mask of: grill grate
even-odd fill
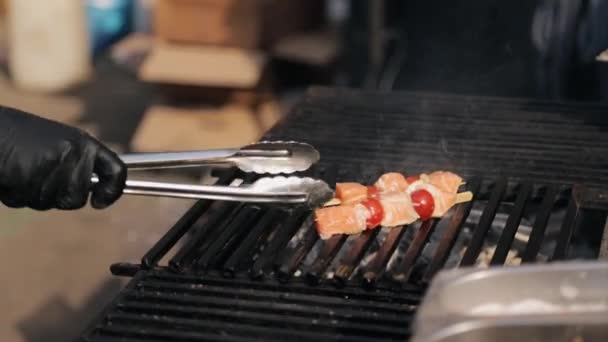
[[[444,267],[449,258],[460,258],[452,263],[468,266],[476,263],[483,249],[489,245],[496,246],[489,265],[505,265],[509,252],[513,251],[516,234],[522,229],[522,219],[526,216],[534,216],[536,220],[529,234],[529,242],[519,252],[526,263],[535,261],[545,241],[547,224],[551,216],[559,213],[560,202],[567,200],[566,217],[557,236],[553,240],[556,244],[550,259],[568,258],[568,251],[571,237],[577,226],[577,216],[581,211],[570,188],[513,182],[504,177],[494,182],[484,182],[478,177],[467,181],[466,189],[474,193],[474,201],[455,206],[442,218],[403,227],[372,230],[356,236],[335,236],[328,240],[320,240],[315,230],[312,212],[301,209],[279,209],[253,205],[218,203],[212,206],[203,201],[195,205],[184,217],[195,223],[187,228],[182,228],[183,218],[143,258],[141,268],[156,269],[158,264],[150,264],[145,261],[162,259],[178,240],[171,234],[193,231],[189,240],[168,262],[168,267],[172,272],[215,276],[228,278],[276,279],[281,282],[288,282],[294,278],[304,279],[312,284],[331,283],[337,286],[352,285],[375,286],[386,289],[397,289],[404,285],[426,285],[433,275]],[[495,223],[500,206],[509,205],[506,222],[492,244],[488,236]],[[114,273],[132,275],[139,267],[118,264],[114,266]],[[454,246],[467,228],[470,236],[462,249],[462,257],[454,256],[460,251]],[[470,211],[477,205],[484,209],[478,222],[469,222]],[[412,271],[424,266],[422,277],[411,280]],[[421,261],[425,247],[429,249],[430,261]],[[592,191],[585,188],[577,188],[576,193]],[[593,253],[599,254],[599,244]]]
[[[410,174],[436,169],[448,169],[470,177],[478,175],[494,179],[504,176],[538,183],[567,184],[581,183],[598,186],[608,185],[608,159],[600,157],[608,154],[608,109],[604,106],[585,105],[566,103],[546,103],[535,101],[468,96],[458,96],[403,92],[383,93],[321,88],[312,91],[310,96],[281,124],[266,136],[271,139],[287,139],[304,140],[320,148],[323,163],[338,164],[346,168],[356,164],[378,165],[386,169],[407,170]]]
[[[323,340],[376,341],[406,339],[409,334],[408,326],[420,297],[420,293],[403,291],[397,292],[369,291],[347,288],[338,290],[326,287],[311,287],[298,283],[288,286],[247,281],[230,281],[173,274],[166,271],[139,272],[124,291],[116,299],[110,311],[105,313],[105,321],[93,326],[91,334],[84,340],[105,341],[121,340],[146,341],[162,340],[166,341],[235,340]]]
[[[336,236],[323,242],[315,232],[311,212],[300,209],[282,209],[246,204],[199,201],[143,257],[140,265],[114,264],[111,272],[134,277],[127,287],[83,335],[85,341],[299,340],[407,340],[410,322],[429,281],[440,269],[473,265],[490,266],[580,258],[595,259],[607,252],[600,250],[602,238],[580,238],[591,231],[602,233],[608,211],[607,172],[598,153],[608,149],[608,139],[596,134],[606,128],[600,123],[589,124],[598,119],[601,108],[589,106],[557,105],[468,97],[458,101],[456,97],[415,94],[387,98],[373,94],[360,98],[349,93],[342,94],[344,101],[330,101],[335,92],[328,91],[332,96],[315,95],[295,111],[292,117],[273,130],[268,138],[288,137],[308,141],[320,148],[323,162],[308,175],[321,177],[330,184],[345,180],[369,183],[386,170],[404,170],[408,174],[446,168],[466,175],[466,189],[474,192],[474,201],[454,206],[445,217],[398,228],[368,231],[358,236]],[[566,130],[577,145],[563,150],[552,145]],[[228,184],[243,176],[232,170],[220,172],[218,183]],[[499,128],[501,121],[512,128],[498,132],[493,144],[487,127]],[[334,128],[308,130],[314,124]],[[373,105],[376,116],[363,112]],[[326,111],[326,116],[312,115],[312,111]],[[350,123],[344,113],[356,115]],[[434,136],[428,135],[432,126],[437,128]],[[510,118],[502,118],[496,113],[508,113]],[[181,247],[175,247],[181,239],[187,240]],[[474,143],[463,145],[469,136]],[[359,124],[360,131],[349,130]],[[167,266],[158,264],[168,258]],[[172,257],[168,251],[178,248]],[[421,121],[410,121],[420,115]]]
[[[147,270],[140,270],[138,265],[114,265],[113,273],[134,275],[134,279],[103,315],[103,320],[91,327],[85,336],[86,341],[126,340],[130,341],[268,340],[317,340],[407,340],[415,308],[432,276],[446,265],[449,258],[458,257],[458,240],[469,229],[471,237],[461,258],[451,264],[473,265],[491,236],[492,224],[501,205],[512,204],[504,229],[498,237],[495,252],[488,264],[504,264],[528,207],[539,204],[529,242],[521,252],[527,262],[536,261],[546,237],[546,223],[563,196],[567,198],[566,216],[556,238],[557,243],[549,259],[578,257],[569,252],[571,237],[584,210],[579,199],[589,197],[590,189],[577,187],[572,189],[512,183],[505,178],[486,184],[477,178],[467,182],[468,189],[475,193],[475,201],[455,206],[446,217],[407,227],[369,231],[359,236],[336,236],[326,241],[318,240],[309,212],[266,208],[248,205],[218,206],[197,204],[183,217],[197,217],[190,229],[196,230],[189,242],[169,261],[169,268],[155,265]],[[164,238],[145,256],[150,260],[161,260],[175,239]],[[478,222],[470,225],[466,219],[476,204],[482,204],[483,212]],[[181,231],[182,218],[170,232]],[[226,220],[213,219],[227,215],[233,218]],[[426,253],[431,260],[423,260]]]

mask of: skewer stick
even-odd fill
[[[456,196],[456,199],[455,204],[457,204],[471,201],[473,199],[473,195],[472,192],[468,191],[460,193],[459,192]]]
[[[473,196],[472,192],[468,191],[456,194],[456,199],[454,204],[456,204],[468,202],[472,200]],[[323,207],[336,206],[341,204],[341,203],[340,199],[336,198],[334,198],[322,205]]]
[[[341,202],[338,198],[334,198],[330,200],[322,205],[324,207],[340,205],[341,203]]]

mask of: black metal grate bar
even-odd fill
[[[413,240],[409,246],[402,262],[393,273],[392,279],[397,282],[403,284],[408,282],[417,260],[428,241],[439,221],[436,218],[431,220],[428,220],[422,223]]]
[[[487,204],[484,209],[483,213],[475,230],[472,238],[465,252],[460,264],[462,266],[469,266],[474,265],[479,256],[485,240],[490,229],[497,212],[498,208],[507,188],[507,179],[503,177],[494,184],[491,196]]]
[[[568,248],[576,223],[578,217],[580,212],[580,209],[576,202],[576,193],[574,190],[572,196],[570,199],[567,210],[565,219],[562,223],[561,229],[559,235],[558,241],[553,254],[550,261],[564,260],[567,256]]]
[[[578,206],[582,208],[591,210],[608,211],[608,188],[605,187],[601,188],[590,188],[578,185],[575,188],[577,195],[578,193],[577,200]]]
[[[342,244],[346,241],[346,237],[339,237],[337,236],[325,241],[318,238],[313,238],[308,235],[305,238],[307,243],[301,247],[300,251],[306,250],[311,240],[315,240],[311,248],[317,243],[323,244],[325,247],[315,262],[313,266],[308,269],[306,276],[310,283],[315,284],[321,281],[321,277],[325,270],[339,250]],[[322,170],[322,177],[330,186],[336,183],[338,175],[341,171],[333,165],[331,165]],[[310,227],[311,234],[318,235],[314,232],[314,227]],[[287,267],[293,270],[293,265]],[[292,263],[297,262],[294,259]],[[283,266],[283,272],[285,269]]]
[[[207,200],[200,200],[184,214],[170,230],[144,255],[141,262],[143,267],[148,268],[154,267],[162,258],[190,229],[203,214],[212,205],[213,201]],[[227,185],[233,177],[236,171],[232,170],[231,172],[224,172],[215,184],[220,185]]]
[[[282,213],[280,209],[269,209],[251,230],[247,234],[240,245],[228,259],[223,267],[224,276],[234,277],[237,271],[249,269],[253,263],[253,255],[255,251],[255,247],[266,239],[275,225],[278,224],[277,220]]]
[[[142,269],[148,269],[140,264],[124,262],[119,262],[111,265],[110,268],[110,272],[114,275],[118,276],[133,277],[136,273]]]
[[[125,341],[125,337],[129,338],[128,341],[132,341],[132,338],[136,338],[140,341],[228,341],[257,341],[254,339],[238,336],[239,337],[227,336],[221,338],[212,332],[211,333],[193,332],[186,332],[175,329],[166,329],[151,327],[133,329],[139,323],[146,322],[146,317],[140,317],[139,319],[128,321],[123,321],[117,320],[117,324],[112,324],[112,326],[106,326],[99,329],[101,336],[107,335],[117,337],[122,336],[121,341]],[[114,315],[109,318],[115,317]]]
[[[232,229],[236,226],[236,222],[237,218],[241,223],[246,224],[247,215],[243,216],[239,214],[244,211],[249,207],[247,204],[242,203],[232,207],[231,211],[227,212],[227,217],[223,220],[207,228],[209,228],[203,236],[202,240],[199,240],[199,243],[193,246],[191,254],[193,257],[188,257],[188,264],[194,264],[196,259],[200,258],[201,254],[209,248],[215,248],[216,242],[223,237],[224,231]],[[221,248],[221,244],[217,247]]]
[[[342,333],[340,328],[330,329],[320,329],[317,326],[313,331],[298,330],[288,327],[275,327],[271,330],[262,326],[252,324],[248,325],[220,321],[193,319],[182,318],[178,319],[164,316],[148,317],[137,314],[121,314],[112,315],[112,320],[127,327],[134,324],[141,325],[148,325],[152,327],[159,326],[164,328],[172,334],[174,331],[181,332],[188,329],[197,330],[211,330],[211,334],[191,333],[187,336],[180,336],[180,338],[194,338],[195,341],[250,341],[271,340],[275,341],[296,340],[330,340],[347,338],[354,341],[373,341],[375,338],[362,336],[349,336]],[[391,335],[379,339],[382,340],[393,340]],[[155,333],[159,333],[158,328],[151,328]],[[151,330],[146,330],[142,334],[149,334]],[[404,336],[401,333],[399,337]]]
[[[336,269],[333,279],[340,285],[344,285],[348,280],[366,252],[379,233],[379,229],[364,231],[353,243],[347,253],[341,261],[337,269]]]
[[[414,309],[408,305],[404,307],[396,307],[392,304],[375,301],[371,299],[355,299],[346,304],[341,297],[335,297],[326,296],[322,293],[314,294],[287,292],[281,291],[277,288],[273,288],[259,289],[253,286],[248,287],[244,286],[237,289],[225,289],[221,284],[217,285],[205,285],[194,283],[173,284],[168,282],[152,281],[138,288],[138,291],[147,291],[151,292],[155,291],[160,294],[168,294],[191,295],[208,297],[211,296],[223,300],[237,297],[240,300],[251,300],[260,301],[269,305],[270,302],[283,302],[287,300],[291,303],[297,303],[303,305],[307,303],[316,307],[328,309],[354,308],[358,307],[363,310],[374,309],[383,314],[403,314]],[[386,299],[379,298],[385,302]],[[418,303],[413,300],[412,303]]]
[[[95,339],[96,342],[123,342],[126,340],[129,342],[164,342],[168,340],[161,339],[149,339],[151,338],[142,339],[129,335],[122,333],[125,330],[120,328],[116,329],[108,329],[111,327],[100,327],[98,331],[99,335]],[[89,341],[91,340],[83,337],[82,341]],[[131,332],[128,329],[127,332]]]
[[[389,232],[376,254],[376,255],[369,265],[362,270],[363,278],[364,283],[368,286],[372,286],[384,275],[384,271],[387,264],[397,247],[406,230],[410,228],[409,226],[404,226],[402,227],[392,228]]]
[[[366,323],[373,322],[389,325],[403,323],[403,316],[404,312],[384,312],[379,315],[371,311],[359,310],[354,307],[345,306],[336,308],[334,312],[330,314],[324,311],[320,312],[316,312],[296,302],[273,302],[269,303],[255,298],[238,297],[238,298],[219,298],[203,295],[181,294],[177,294],[140,290],[142,291],[132,291],[127,294],[125,298],[130,301],[139,303],[160,304],[169,304],[181,306],[197,306],[207,308],[221,308],[228,307],[249,312],[258,312],[267,313],[278,312],[283,314],[304,317],[317,318],[322,317],[329,318],[333,317],[346,320],[353,322],[362,322]]]
[[[442,268],[457,238],[472,207],[474,199],[472,201],[459,205],[451,219],[448,227],[442,236],[434,256],[423,279],[424,283],[428,283],[432,277]],[[477,194],[481,185],[481,178],[475,178],[468,182],[467,183],[467,189],[473,193],[474,195]]]
[[[241,205],[239,205],[232,203],[218,203],[216,210],[212,213],[205,224],[199,228],[180,250],[179,250],[169,262],[169,266],[176,271],[180,271],[196,257],[195,253],[198,247],[206,241],[212,241],[207,235],[219,224],[223,222],[226,226],[230,221],[225,219],[233,217],[230,213],[235,213]]]
[[[204,248],[200,248],[197,252],[198,258],[195,263],[195,269],[200,272],[205,271],[216,262],[222,259],[226,252],[226,249],[230,249],[231,246],[230,241],[238,240],[254,222],[260,212],[259,208],[250,206],[246,206],[238,212],[228,225],[221,228],[218,235],[208,247]]]
[[[541,206],[539,210],[528,242],[522,256],[522,263],[528,263],[536,261],[536,258],[540,249],[545,233],[548,221],[553,207],[559,191],[558,187],[554,186],[549,186],[546,191]]]
[[[310,268],[307,273],[307,278],[311,284],[315,284],[319,283],[322,279],[322,277],[328,267],[341,248],[347,240],[347,236],[334,236],[329,239],[325,241],[322,241],[323,246],[319,255],[315,260],[313,264]]]
[[[342,248],[349,248],[335,271],[333,278],[334,282],[339,285],[344,285],[353,274],[362,259],[375,240],[381,229],[375,229],[373,230],[364,232],[351,243],[349,243],[348,238],[343,242]],[[371,184],[383,174],[384,170],[382,167],[378,168],[367,168],[362,165],[357,165],[356,174],[358,174],[362,183],[367,184]]]
[[[155,304],[125,301],[117,306],[120,311],[143,314],[148,316],[149,324],[154,326],[160,323],[161,316],[174,321],[165,328],[187,328],[196,322],[195,328],[203,328],[214,331],[217,324],[238,320],[240,324],[247,324],[253,326],[261,326],[272,324],[280,327],[305,330],[312,325],[316,331],[349,333],[356,336],[367,335],[371,337],[375,334],[381,335],[391,339],[403,337],[403,330],[398,327],[360,322],[351,322],[349,318],[336,323],[332,318],[321,314],[311,320],[311,317],[302,317],[292,312],[288,314],[281,310],[252,312],[241,309],[235,310],[229,307],[213,308],[203,306],[181,305],[163,304],[161,308]],[[235,326],[231,332],[239,331]],[[157,319],[152,318],[156,313]],[[189,317],[195,319],[190,321]]]
[[[382,313],[389,312],[399,314],[410,311],[420,302],[419,292],[409,291],[398,292],[377,290],[373,291],[364,291],[359,288],[347,287],[341,289],[325,286],[311,287],[301,283],[293,283],[288,286],[278,283],[270,283],[241,281],[237,279],[227,280],[210,276],[204,279],[187,276],[183,277],[165,273],[156,273],[135,284],[134,290],[173,294],[207,296],[217,298],[234,298],[267,301],[279,300],[304,304],[308,302],[318,307],[335,308],[348,307],[352,308],[375,309]],[[344,296],[348,296],[350,301],[344,301]]]
[[[515,204],[510,213],[503,231],[501,235],[495,251],[490,263],[492,265],[504,264],[505,261],[518,229],[532,190],[532,185],[529,183],[524,183],[519,190]]]
[[[285,282],[289,279],[306,256],[319,238],[312,222],[309,224],[305,224],[302,228],[303,234],[297,234],[294,236],[295,242],[290,241],[287,247],[279,256],[276,266],[279,280]],[[298,239],[299,235],[303,235],[302,237]],[[312,215],[309,220],[312,221]]]
[[[277,252],[283,247],[302,224],[302,222],[307,214],[303,209],[298,208],[289,214],[288,219],[284,221],[282,225],[275,230],[268,243],[265,247],[260,256],[254,263],[251,269],[250,275],[255,278],[264,276],[271,267]]]

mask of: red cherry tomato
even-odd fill
[[[360,203],[367,208],[370,213],[370,215],[367,221],[367,228],[370,229],[377,227],[382,222],[384,215],[383,209],[380,203],[376,198],[370,198]]]
[[[414,183],[414,182],[419,180],[420,179],[419,176],[410,176],[406,178],[407,183],[410,184]]]
[[[368,186],[367,189],[367,196],[370,198],[375,198],[377,197],[379,193],[379,189],[375,186]]]
[[[432,217],[433,212],[435,207],[434,200],[431,194],[427,190],[421,189],[411,193],[411,197],[414,208],[422,220],[426,220]]]

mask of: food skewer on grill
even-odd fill
[[[425,220],[442,216],[452,207],[456,204],[472,200],[472,193],[468,192],[458,193],[458,189],[463,183],[463,179],[454,173],[442,171],[437,171],[432,173],[406,177],[399,173],[392,172],[382,175],[373,186],[367,186],[357,183],[336,183],[336,196],[321,208],[315,211],[315,219],[318,233],[323,240],[337,234],[355,234],[381,226],[386,227],[394,227],[410,224],[420,219]]]

